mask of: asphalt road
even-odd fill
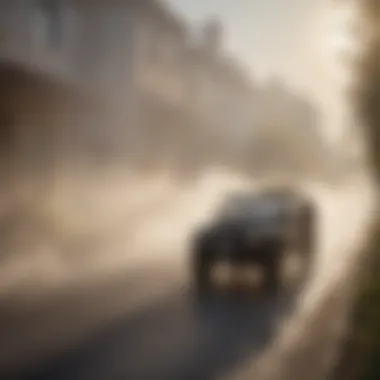
[[[6,380],[116,380],[120,379],[141,380],[165,379],[169,380],[258,379],[320,379],[334,356],[334,349],[342,333],[351,289],[346,278],[339,278],[338,273],[348,274],[351,256],[349,249],[360,232],[357,227],[363,223],[363,195],[359,186],[353,187],[326,202],[320,260],[314,283],[306,293],[307,298],[301,299],[294,293],[281,293],[270,298],[247,293],[224,295],[200,303],[193,297],[186,264],[177,253],[160,273],[157,263],[128,275],[113,276],[84,289],[73,289],[46,300],[35,308],[15,309],[4,307],[0,325],[0,378]]]
[[[60,353],[59,357],[52,356],[35,368],[11,373],[4,373],[1,378],[14,380],[77,379],[101,380],[110,379],[174,379],[193,379],[206,380],[217,379],[238,366],[240,362],[253,357],[268,344],[275,333],[277,323],[286,312],[291,310],[293,296],[284,293],[274,297],[251,296],[247,291],[231,294],[220,294],[214,298],[200,303],[192,294],[191,287],[188,290],[160,297],[136,312],[132,312],[97,332],[80,344]]]

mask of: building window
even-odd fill
[[[39,0],[39,7],[40,21],[43,25],[44,39],[48,46],[48,47],[53,49],[60,48],[62,44],[62,23],[60,1],[58,0]]]

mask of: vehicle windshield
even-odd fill
[[[267,199],[264,197],[259,199],[251,197],[241,197],[239,198],[229,199],[223,206],[219,214],[219,217],[233,219],[259,221],[273,220],[278,218],[280,216],[281,210],[280,204],[272,199]]]

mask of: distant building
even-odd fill
[[[236,139],[237,147],[252,124],[252,85],[237,62],[227,58],[223,50],[224,32],[220,22],[212,20],[204,25],[200,41],[192,42],[188,25],[162,2],[155,0],[128,0],[92,2],[81,0],[3,0],[0,4],[0,59],[9,59],[42,69],[49,75],[57,75],[68,78],[72,81],[111,101],[123,115],[126,124],[117,126],[117,133],[110,133],[108,128],[102,135],[114,136],[114,144],[120,144],[121,150],[133,150],[137,138],[144,142],[148,151],[162,144],[161,149],[181,148],[181,144],[175,144],[180,140],[187,142],[194,136],[194,129],[198,128],[199,136],[204,136],[205,140],[227,144]],[[166,137],[170,135],[175,141],[170,143]]]
[[[254,124],[259,125],[285,126],[288,125],[299,127],[301,133],[305,133],[310,136],[317,136],[320,132],[321,114],[313,104],[307,99],[302,96],[295,93],[285,84],[278,80],[275,80],[259,90],[253,104],[254,116]]]
[[[35,65],[39,66],[43,65],[47,69],[53,68],[61,72],[67,71],[71,68],[69,63],[73,56],[72,43],[73,41],[69,35],[71,21],[69,3],[58,0],[39,0],[33,1],[11,0],[5,0],[0,3],[0,53],[2,58],[10,58],[18,62],[28,63],[31,66]]]
[[[0,59],[5,59],[42,69],[49,75],[56,75],[67,78],[110,100],[125,111],[128,127],[137,126],[143,122],[142,117],[148,114],[146,107],[152,103],[177,107],[183,107],[186,100],[186,85],[183,71],[185,67],[183,62],[186,36],[186,26],[181,20],[164,7],[161,3],[154,0],[128,0],[113,2],[88,2],[81,0],[5,0],[0,3]]]
[[[201,125],[207,126],[208,132],[212,134],[215,146],[219,144],[224,145],[224,156],[229,148],[233,155],[235,150],[239,150],[246,139],[252,124],[253,84],[237,62],[227,56],[223,48],[223,28],[219,22],[212,20],[205,24],[199,40],[194,44],[191,51],[193,95],[193,111]]]
[[[115,2],[94,2],[90,4],[82,0],[5,0],[0,3],[0,53],[2,57],[8,57],[59,72],[64,72],[89,85],[98,85],[105,89],[118,91],[130,84],[131,74],[144,86],[150,86],[152,91],[157,77],[151,71],[162,69],[166,65],[167,71],[174,75],[175,70],[178,74],[179,55],[185,28],[159,2],[151,0],[127,0]],[[147,79],[142,84],[142,71],[144,71]],[[176,91],[170,85],[168,91]]]

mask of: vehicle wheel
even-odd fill
[[[316,246],[315,223],[315,216],[313,211],[311,207],[306,207],[301,222],[301,226],[300,230],[301,234],[300,239],[300,254],[302,262],[302,269],[303,273],[302,278],[307,279],[309,275],[313,265]]]
[[[273,262],[269,264],[266,268],[265,272],[264,285],[264,291],[267,293],[277,293],[281,285],[281,269],[280,260],[273,260]]]
[[[194,272],[195,288],[197,295],[205,295],[210,292],[211,288],[211,273],[212,263],[209,257],[202,253],[198,253],[194,260],[194,266],[193,270]]]
[[[284,252],[284,244],[281,240],[277,240],[268,246],[268,252],[266,252],[267,256],[272,259],[266,264],[264,282],[264,287],[266,292],[276,293],[279,289],[281,285],[282,281],[282,268]]]
[[[310,207],[306,207],[305,212],[304,210],[303,217],[301,222],[302,240],[302,248],[304,255],[309,257],[313,255],[315,247],[315,217],[313,211]]]

